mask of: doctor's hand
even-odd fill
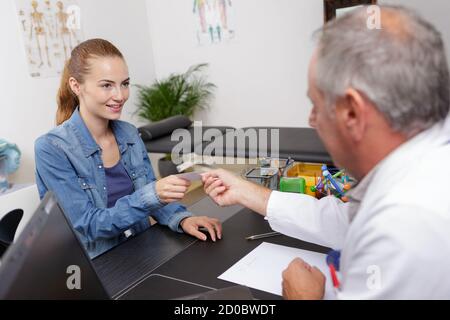
[[[202,174],[202,180],[204,184],[204,189],[205,193],[209,196],[221,207],[235,205],[240,204],[242,192],[245,191],[245,187],[246,181],[236,176],[232,173],[222,169]]]
[[[181,221],[180,225],[184,232],[197,238],[203,241],[207,241],[207,236],[198,229],[203,228],[207,230],[213,242],[216,242],[216,239],[222,239],[222,226],[219,220],[208,217],[201,217],[193,216],[185,219]]]
[[[325,283],[326,279],[320,270],[315,267],[312,267],[302,260],[298,258],[293,261],[283,273],[282,276],[283,280],[282,285],[283,298],[289,300],[321,300],[324,298],[325,288]]]
[[[229,206],[238,204],[250,209],[264,216],[267,214],[267,207],[272,191],[266,188],[236,176],[230,172],[220,169],[203,174],[202,177],[205,193],[211,197],[219,206]]]
[[[189,181],[180,178],[175,176],[170,176],[156,182],[156,187],[155,185],[156,192],[161,201],[162,202],[167,204],[179,201],[183,199],[191,184]]]

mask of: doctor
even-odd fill
[[[240,204],[266,216],[272,228],[289,236],[341,250],[339,299],[448,299],[450,295],[450,254],[450,198],[448,194],[450,177],[450,122],[449,118],[450,94],[449,74],[443,40],[434,27],[410,11],[399,7],[381,7],[382,29],[370,30],[366,27],[367,14],[365,9],[354,11],[324,27],[320,34],[318,46],[310,64],[308,95],[313,105],[310,122],[316,129],[337,165],[345,168],[361,182],[350,193],[350,203],[345,204],[333,197],[317,200],[309,196],[274,192],[241,179],[225,171],[215,171],[204,176],[205,190],[220,206]],[[287,299],[323,299],[326,274],[296,258],[283,273],[283,296]]]

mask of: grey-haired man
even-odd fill
[[[240,179],[225,171],[215,171],[204,176],[205,190],[219,205],[241,204],[267,217],[273,229],[288,235],[341,250],[339,299],[448,299],[450,295],[450,279],[447,274],[450,269],[450,200],[449,192],[450,172],[450,80],[444,45],[441,36],[432,25],[408,10],[400,7],[381,7],[381,29],[372,30],[366,27],[368,16],[365,8],[350,13],[325,26],[319,35],[319,43],[310,64],[308,93],[313,105],[310,122],[316,129],[337,165],[345,168],[361,182],[350,194],[350,203],[345,204],[332,197],[317,200],[309,196],[274,192]],[[325,274],[296,258],[283,273],[283,296],[288,299],[322,299],[324,295]]]

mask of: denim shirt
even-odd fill
[[[180,223],[184,218],[192,216],[182,205],[176,203],[167,205],[161,202],[155,190],[156,180],[143,142],[134,126],[122,121],[111,121],[111,126],[118,144],[122,163],[133,182],[135,192],[118,200],[115,206],[107,209],[107,194],[105,170],[102,160],[102,150],[94,140],[82,119],[77,109],[69,120],[38,139],[35,144],[36,170],[36,179],[41,200],[49,190],[54,193],[92,259],[122,242],[129,236],[142,232],[150,227],[149,216],[153,217],[159,224],[168,226],[171,230],[181,233]]]

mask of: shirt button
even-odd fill
[[[104,191],[105,190],[108,188],[104,187]]]
[[[131,230],[128,230],[124,232],[125,237],[128,238],[132,236],[133,234]]]
[[[98,168],[101,169],[104,167],[101,165],[100,164]]]

